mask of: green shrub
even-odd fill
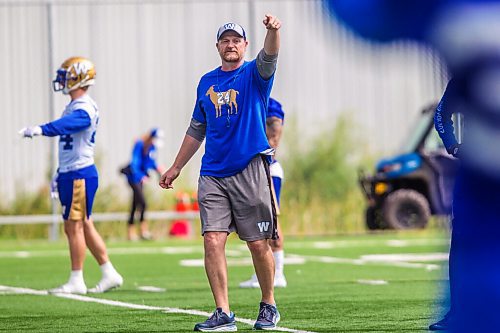
[[[326,234],[356,232],[364,231],[363,211],[365,203],[357,182],[357,170],[361,164],[366,164],[363,149],[364,145],[357,141],[357,135],[353,125],[346,116],[339,116],[333,129],[321,131],[314,140],[305,147],[298,142],[299,138],[295,136],[287,145],[289,149],[286,156],[282,162],[285,170],[285,181],[282,192],[281,207],[284,232],[291,234]],[[291,125],[292,129],[294,124],[292,119]]]
[[[44,186],[34,193],[22,192],[17,193],[14,199],[8,206],[4,205],[0,207],[0,215],[17,215],[40,214],[47,214],[51,211],[49,190],[48,186]],[[46,238],[48,234],[48,225],[0,225],[0,238],[20,238],[24,239],[39,238]]]

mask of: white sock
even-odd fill
[[[278,250],[280,251],[273,252],[273,254],[275,262],[275,274],[276,276],[283,275],[284,263],[284,250]]]
[[[72,270],[70,274],[70,276],[69,283],[84,283],[83,276],[83,270]]]
[[[111,262],[112,261],[109,261],[101,265],[100,266],[100,267],[102,274],[103,277],[107,277],[109,276],[117,273]]]

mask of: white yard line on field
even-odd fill
[[[368,247],[408,247],[413,246],[417,247],[424,246],[441,246],[448,247],[450,243],[450,238],[430,238],[398,239],[389,239],[391,240],[383,239],[371,238],[369,239],[354,239],[342,240],[320,241],[287,241],[286,248],[289,249],[308,249],[312,248],[319,249],[347,248]],[[244,244],[232,246],[242,251],[248,252],[248,247]]]
[[[382,240],[376,239],[354,240],[323,241],[307,242],[288,242],[286,246],[290,249],[298,248],[302,249],[309,248],[325,249],[340,248],[370,247],[379,246],[398,247],[421,246],[432,246],[449,245],[449,239],[439,238],[437,239],[419,239],[397,240]],[[168,254],[166,255],[201,253],[204,251],[202,246],[170,246],[166,247],[138,247],[116,248],[108,248],[108,254],[117,255],[154,254]],[[0,251],[0,258],[22,258],[39,257],[62,256],[67,256],[68,250],[34,250],[32,251]],[[225,250],[228,256],[240,256],[249,252],[246,245],[242,244],[238,246],[231,246]]]
[[[289,253],[285,259],[285,264],[292,265],[301,265],[308,261],[317,261],[325,263],[334,263],[358,265],[375,264],[389,266],[411,268],[423,268],[427,270],[435,270],[440,268],[440,265],[421,262],[434,261],[445,261],[449,258],[447,253],[423,253],[389,254],[377,254],[363,255],[358,258],[348,258],[324,256],[300,255]],[[178,247],[114,248],[109,249],[109,253],[113,255],[157,254],[171,255],[184,254],[195,254],[204,252],[202,247],[184,247]],[[67,256],[67,250],[60,250],[52,251],[43,250],[39,251],[10,251],[0,252],[0,258],[25,258],[38,257]],[[233,249],[229,249],[225,252],[228,257],[227,261],[229,266],[248,266],[252,265],[252,260],[247,254],[248,250],[242,251]],[[180,266],[197,267],[203,267],[203,259],[185,259],[180,261]],[[321,243],[321,247],[325,248],[326,244]]]
[[[133,309],[155,311],[161,311],[165,313],[177,313],[191,315],[196,315],[206,317],[210,316],[212,313],[198,310],[191,310],[176,308],[152,306],[105,299],[91,297],[82,295],[66,294],[53,294],[53,296],[85,302],[96,303],[100,304]],[[25,294],[46,296],[50,295],[47,291],[16,287],[6,286],[0,285],[0,296],[2,293],[17,294]],[[315,332],[299,330],[283,327],[277,327],[272,331],[277,331],[299,333],[315,333]],[[235,321],[253,326],[255,320],[236,317]]]
[[[373,285],[387,285],[388,283],[388,281],[384,280],[373,280],[359,279],[356,281],[360,284]]]
[[[203,253],[203,247],[199,246],[193,247],[181,246],[179,247],[142,247],[120,248],[108,248],[108,253],[112,255],[125,255],[148,254],[160,254],[171,255],[184,254]],[[68,256],[68,250],[34,250],[32,251],[0,251],[0,258],[20,258],[41,257]],[[243,254],[241,251],[228,249],[225,253],[229,256],[240,256]]]
[[[398,267],[409,268],[423,268],[429,271],[439,269],[442,267],[436,264],[430,264],[409,262],[390,260],[372,260],[361,258],[357,259],[326,256],[320,256],[298,255],[289,254],[286,256],[290,257],[303,258],[307,261],[315,261],[325,263],[345,264],[358,265],[378,265]]]
[[[244,257],[240,258],[233,258],[227,259],[227,266],[253,266],[252,258],[248,257]],[[184,259],[180,261],[180,265],[187,267],[204,267],[204,259]],[[284,258],[284,264],[289,265],[301,265],[305,264],[306,260],[300,256],[288,257],[288,256]]]
[[[152,286],[138,286],[137,289],[143,291],[148,292],[152,292],[159,293],[166,292],[166,289],[164,288]]]
[[[406,254],[394,255],[391,257],[384,258],[383,255],[372,255],[362,256],[358,259],[327,256],[297,255],[288,253],[283,262],[288,265],[302,265],[309,261],[326,263],[339,264],[364,265],[377,265],[397,267],[408,268],[421,268],[430,271],[442,268],[437,264],[431,264],[416,262],[406,262],[409,261],[438,261],[448,259],[446,254],[423,254]],[[246,257],[245,258],[229,259],[226,261],[228,266],[252,266],[252,258]],[[204,267],[204,259],[184,259],[180,261],[180,265],[187,267]],[[411,257],[415,255],[415,259]],[[402,259],[408,259],[406,261]]]
[[[0,285],[0,292],[7,294],[20,294],[41,295],[48,295],[48,292],[45,290],[37,290],[25,288],[15,287],[6,286]]]
[[[361,259],[374,262],[374,261],[387,262],[428,262],[443,261],[447,261],[449,257],[449,253],[442,253],[413,253],[391,254],[375,254],[363,255],[360,257]]]
[[[368,240],[350,240],[328,241],[318,241],[311,243],[313,248],[323,249],[340,248],[367,247],[379,246],[398,247],[423,246],[433,246],[450,245],[450,239],[440,239],[418,239],[396,240],[382,240],[378,239]]]

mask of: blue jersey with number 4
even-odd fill
[[[235,175],[245,169],[252,159],[259,153],[269,153],[270,147],[266,135],[266,119],[268,102],[275,74],[265,81],[259,74],[255,60],[245,63],[237,69],[232,71],[222,71],[220,67],[206,74],[201,78],[197,90],[197,99],[193,114],[194,119],[206,125],[206,136],[205,153],[202,159],[201,175],[205,176],[224,177]]]
[[[61,118],[41,126],[43,135],[48,136],[59,136],[59,178],[84,178],[97,177],[97,171],[94,165],[94,157],[95,135],[97,128],[99,116],[97,104],[86,94],[81,97],[70,102],[66,107]]]

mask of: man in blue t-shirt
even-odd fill
[[[246,62],[244,58],[248,43],[244,29],[236,23],[226,23],[218,29],[216,46],[223,65],[204,75],[198,84],[196,101],[190,125],[173,164],[161,177],[160,184],[162,188],[173,188],[173,182],[179,175],[182,169],[198,149],[206,136],[205,153],[202,159],[198,190],[198,196],[205,251],[205,267],[217,309],[205,322],[196,324],[195,331],[237,331],[234,315],[230,310],[228,296],[225,244],[229,233],[236,231],[239,237],[246,242],[251,252],[255,269],[260,285],[262,294],[259,313],[254,329],[274,329],[280,317],[274,298],[274,258],[267,239],[277,237],[276,212],[272,196],[269,163],[273,151],[266,137],[266,122],[268,102],[273,83],[280,43],[280,19],[267,13],[262,21],[267,30],[263,48],[253,61]]]

